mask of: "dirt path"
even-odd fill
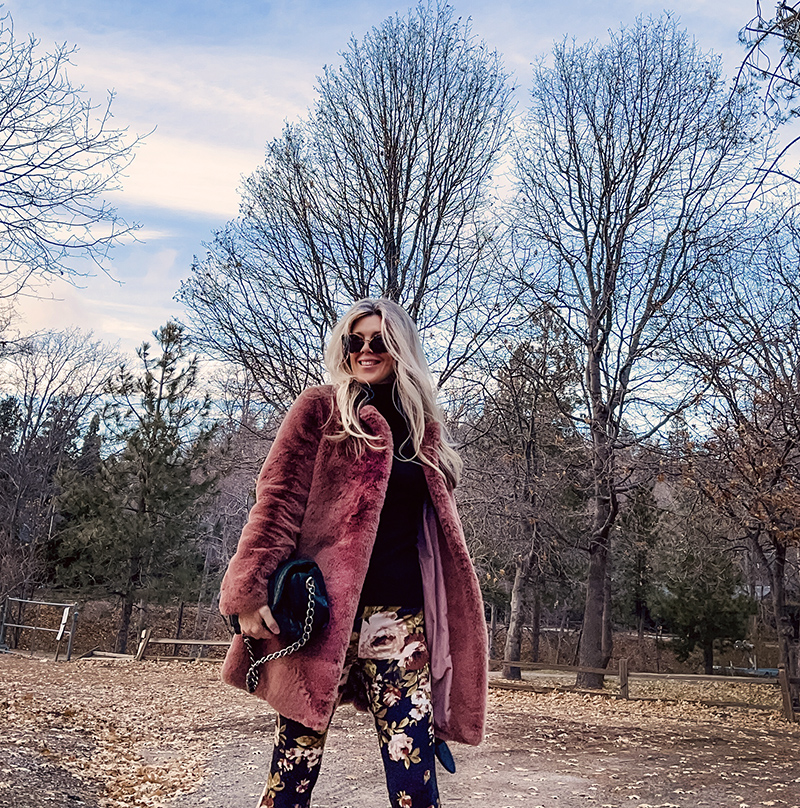
[[[690,808],[697,806],[800,806],[800,755],[796,737],[783,739],[782,734],[689,720],[660,719],[657,727],[640,728],[623,721],[621,725],[598,718],[591,702],[586,703],[584,721],[527,712],[536,703],[529,696],[501,697],[495,692],[488,740],[479,748],[454,747],[459,771],[454,777],[439,769],[438,774],[443,806],[474,806],[482,808],[516,808],[608,806],[652,806]],[[345,707],[336,716],[314,802],[315,808],[373,808],[388,804],[370,718]],[[193,808],[198,805],[231,808],[254,805],[260,793],[269,756],[269,740],[256,736],[224,747],[214,758],[208,778],[195,794],[180,797],[169,804],[173,808]]]
[[[48,663],[0,655],[0,808],[159,806],[171,808],[251,808],[261,790],[270,753],[273,723],[269,709],[218,682],[218,666],[210,663]],[[443,806],[473,806],[477,808],[575,808],[595,805],[599,808],[751,808],[800,807],[800,726],[786,724],[774,710],[704,707],[692,702],[626,701],[559,691],[540,694],[492,690],[487,740],[479,748],[454,747],[458,771],[455,776],[438,771]],[[314,801],[315,808],[378,808],[388,804],[371,718],[344,707],[335,716]]]
[[[530,752],[506,749],[507,742],[488,744],[479,750],[454,746],[458,768],[455,777],[438,768],[438,775],[443,805],[528,807],[538,794],[561,795],[559,805],[570,806],[579,804],[573,797],[585,798],[592,784],[588,779],[570,772],[556,773],[549,764],[541,767],[532,763]],[[374,808],[388,803],[371,718],[348,707],[338,710],[331,729],[319,783],[315,791],[314,808]],[[255,805],[262,788],[270,752],[269,739],[257,736],[225,746],[215,755],[207,778],[194,794],[181,796],[169,803],[170,808],[194,808],[199,805],[229,808]]]

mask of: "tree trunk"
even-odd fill
[[[133,592],[127,592],[123,597],[121,618],[115,644],[115,652],[123,654],[127,652],[127,644],[134,599]]]
[[[489,641],[489,654],[490,658],[494,658],[495,650],[495,641],[497,630],[497,608],[495,603],[492,603],[490,607],[490,618]]]
[[[115,652],[120,653],[126,653],[129,630],[136,591],[136,584],[141,581],[141,569],[140,556],[139,552],[134,552],[129,559],[128,573],[125,592],[122,596],[123,600],[122,614],[115,645]]]
[[[532,631],[532,661],[535,663],[540,661],[541,616],[542,610],[540,583],[538,577],[534,585],[532,611],[531,615]]]
[[[713,640],[709,639],[704,642],[703,647],[704,671],[706,675],[713,675],[713,667],[714,657]]]
[[[749,537],[751,546],[756,556],[767,571],[769,576],[771,592],[771,599],[776,627],[779,656],[779,665],[785,666],[788,675],[794,677],[798,675],[791,650],[792,637],[794,632],[786,609],[785,594],[786,552],[786,545],[770,536],[769,538],[774,557],[771,564],[764,551],[760,542],[758,533],[751,533]]]
[[[22,629],[18,627],[26,623],[23,619],[25,606],[23,600],[25,599],[24,592],[22,597],[17,604],[17,612],[15,620],[17,626],[12,631],[11,636],[12,640],[10,644],[10,648],[17,649],[19,646],[19,642]]]
[[[595,542],[591,550],[583,624],[578,656],[579,667],[602,668],[603,652],[602,644],[604,619],[605,583],[608,548],[604,542]],[[578,673],[576,683],[579,688],[603,689],[603,674],[592,673]]]
[[[613,650],[612,615],[611,590],[611,576],[607,565],[604,588],[604,592],[602,638],[601,648],[602,652],[602,662],[600,667],[606,668],[612,656]]]
[[[136,637],[141,636],[142,631],[146,628],[147,602],[141,597],[136,605],[138,610],[136,630]]]
[[[594,508],[592,529],[589,542],[589,566],[583,622],[578,657],[579,666],[587,668],[604,668],[607,661],[604,652],[610,644],[608,638],[604,649],[606,624],[610,617],[605,610],[608,560],[610,553],[610,533],[617,511],[613,485],[613,441],[609,432],[610,412],[602,397],[601,349],[590,356],[587,368],[587,382],[591,397],[592,473],[594,480]],[[579,688],[603,689],[604,674],[591,673],[578,673],[576,683]],[[595,323],[590,329],[598,345],[602,340],[599,336],[599,325]]]
[[[194,633],[194,637],[199,637],[200,633],[202,606],[204,600],[207,584],[210,574],[212,547],[210,543],[206,547],[204,558],[204,565],[198,594]]]
[[[771,589],[779,652],[779,664],[785,667],[789,676],[793,677],[797,676],[797,672],[794,668],[794,656],[791,652],[793,630],[789,616],[786,609],[785,586],[786,556],[786,545],[782,542],[773,540],[774,556],[774,564],[770,570],[771,576]]]
[[[510,616],[504,651],[504,660],[520,661],[522,630],[524,620],[524,604],[527,573],[525,562],[521,559],[517,561],[515,575],[511,593]],[[504,664],[502,672],[503,678],[510,679],[521,679],[521,669],[515,666]]]

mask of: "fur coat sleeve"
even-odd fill
[[[300,395],[281,424],[256,484],[256,500],[242,533],[236,554],[231,561],[222,582],[219,610],[226,615],[253,612],[268,602],[268,580],[278,565],[294,551],[305,513],[312,477],[309,471],[314,465],[322,433],[322,426],[330,411],[324,396],[319,396],[319,388],[311,388]]]

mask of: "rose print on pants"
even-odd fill
[[[408,631],[403,620],[398,619],[397,612],[389,611],[376,613],[367,619],[363,620],[359,638],[358,657],[364,659],[396,659],[401,653],[404,648]]]
[[[348,648],[342,686],[350,673],[356,674],[353,678],[361,682],[375,720],[392,808],[439,808],[435,770],[430,675],[422,609],[367,607]],[[318,776],[326,733],[317,733],[296,722],[279,716],[270,777],[259,805],[263,808],[308,808],[311,803],[311,793]]]

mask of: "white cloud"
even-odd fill
[[[155,126],[199,140],[213,141],[222,138],[230,145],[262,145],[267,137],[279,131],[283,120],[303,115],[313,94],[314,66],[297,58],[287,58],[235,48],[178,46],[170,49],[143,47],[138,41],[110,41],[90,36],[75,59],[76,65],[71,72],[98,101],[102,93],[112,90],[116,93],[114,108],[117,118],[139,133],[149,131]]]
[[[112,109],[115,125],[128,127],[131,136],[147,134],[123,180],[123,192],[112,195],[113,202],[195,213],[226,219],[236,216],[239,201],[237,192],[242,174],[250,174],[263,160],[265,142],[279,134],[285,121],[304,116],[313,96],[314,67],[299,60],[231,48],[180,45],[170,49],[142,46],[141,42],[122,37],[105,38],[87,34],[70,72],[73,81],[83,85],[94,103],[100,103],[109,90],[115,93]]]
[[[167,247],[153,250],[143,244],[138,262],[131,268],[115,267],[125,279],[121,284],[103,274],[87,278],[79,289],[59,280],[43,291],[41,297],[26,296],[16,299],[16,307],[21,319],[19,327],[24,334],[44,330],[60,330],[75,325],[86,330],[92,330],[96,338],[111,344],[119,342],[124,350],[130,353],[145,339],[150,339],[152,330],[170,319],[182,315],[182,306],[172,299],[176,284],[176,277],[186,268],[183,264],[185,257],[178,249]]]
[[[141,242],[152,242],[171,238],[175,234],[170,231],[165,229],[160,229],[145,226],[135,231],[135,239]]]
[[[172,137],[155,131],[142,145],[128,171],[121,191],[109,195],[109,199],[120,206],[125,204],[203,214],[225,220],[236,216],[239,198],[237,191],[242,175],[251,173],[258,165],[260,154],[252,150],[232,148],[223,145]]]

